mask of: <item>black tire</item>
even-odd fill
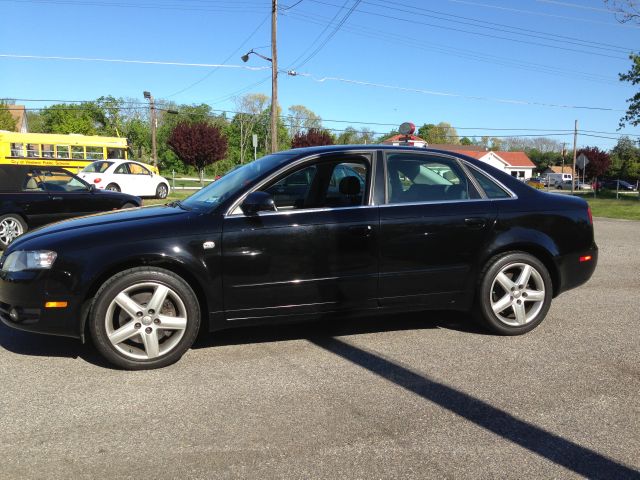
[[[120,192],[121,190],[119,186],[115,183],[109,183],[105,188],[105,190]]]
[[[137,267],[118,273],[105,282],[95,295],[89,317],[89,328],[92,339],[97,349],[110,363],[127,370],[139,370],[160,368],[176,362],[190,348],[198,334],[200,323],[200,307],[196,296],[187,282],[173,272],[161,268]],[[129,299],[134,307],[147,308],[160,288],[168,289],[169,293],[160,304],[160,310],[156,313],[152,310],[144,310],[136,315],[128,315],[125,309],[115,304],[117,296],[122,293]],[[109,338],[108,328],[112,329],[111,335],[125,327],[132,332],[129,337],[114,344]],[[162,323],[173,318],[186,322],[186,328],[166,330],[162,328]],[[147,343],[149,338],[155,338],[157,357],[149,358]],[[166,311],[173,309],[178,312],[178,316],[170,316]],[[156,286],[152,293],[144,292],[145,288],[152,288]],[[147,295],[147,304],[142,300]],[[132,295],[127,292],[139,292]],[[137,354],[141,358],[134,358]],[[166,352],[161,352],[164,347]]]
[[[138,206],[138,205],[128,202],[121,207],[121,209],[126,209],[137,208]]]
[[[7,214],[0,216],[0,249],[6,249],[13,240],[28,231],[28,227],[22,216],[15,214]]]
[[[512,251],[499,254],[491,258],[486,264],[480,275],[476,305],[474,312],[477,319],[492,332],[501,335],[521,335],[534,329],[543,321],[549,310],[553,294],[552,280],[546,267],[539,259],[527,253],[519,251]],[[529,266],[532,270],[524,285],[520,285],[518,281],[520,277],[525,270],[524,266]],[[497,277],[502,271],[507,279],[500,277],[503,282],[511,281],[513,285],[509,289],[505,288]],[[494,312],[494,305],[497,309],[509,302],[502,311]],[[544,299],[531,300],[540,297],[540,292],[544,293]]]
[[[169,187],[164,183],[159,183],[156,189],[156,198],[161,199],[163,199],[167,198],[169,191]]]

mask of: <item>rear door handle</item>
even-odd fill
[[[370,225],[359,225],[355,226],[348,227],[348,231],[352,234],[358,236],[365,237],[369,237],[372,235],[373,231],[373,227]]]
[[[52,200],[57,201],[62,201],[63,199],[63,197],[59,196],[54,196],[53,195]]]
[[[487,220],[486,218],[478,217],[472,217],[468,218],[465,218],[465,223],[468,227],[473,228],[484,228],[487,224]]]

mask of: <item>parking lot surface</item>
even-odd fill
[[[17,332],[0,325],[0,478],[510,478],[640,478],[640,222],[596,219],[596,238],[600,248],[599,266],[589,284],[557,297],[544,324],[526,336],[509,338],[487,335],[463,314],[439,313],[404,315],[306,325],[252,328],[218,333],[199,344],[178,363],[162,370],[128,373],[107,367],[91,348],[73,340]]]

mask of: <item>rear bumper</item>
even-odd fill
[[[74,296],[62,294],[50,295],[47,291],[46,272],[0,272],[0,321],[12,328],[24,331],[77,338],[81,338],[79,315],[79,302]],[[67,302],[67,308],[45,308],[45,304],[50,301],[61,302]]]
[[[583,251],[562,256],[555,261],[559,276],[559,287],[556,292],[556,295],[579,286],[587,282],[591,277],[596,269],[598,258],[598,248],[594,242],[591,247]],[[587,261],[586,257],[591,257]]]

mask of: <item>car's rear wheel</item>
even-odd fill
[[[0,248],[4,249],[15,239],[26,232],[29,229],[24,221],[19,215],[11,214],[8,214],[0,216]]]
[[[550,307],[552,296],[552,282],[548,271],[544,264],[535,257],[524,252],[508,252],[493,257],[486,265],[481,276],[477,309],[481,321],[493,332],[504,335],[517,335],[525,333],[533,329],[543,321]]]
[[[121,190],[119,186],[115,183],[109,183],[105,188],[105,190],[117,192],[120,192]]]
[[[156,198],[161,199],[165,199],[168,195],[168,188],[166,184],[162,183],[161,183],[157,186],[156,193]]]
[[[124,271],[110,278],[97,292],[90,314],[90,331],[96,347],[104,357],[112,363],[123,368],[133,370],[160,368],[175,362],[190,348],[198,333],[200,322],[200,308],[195,294],[187,282],[173,272],[158,268],[139,267]]]

